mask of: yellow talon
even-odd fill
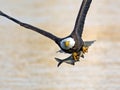
[[[83,53],[87,53],[88,51],[88,47],[84,46],[83,45],[82,50]]]
[[[79,53],[75,52],[73,52],[72,55],[74,60],[78,61],[79,59]]]

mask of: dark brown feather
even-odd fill
[[[0,10],[0,15],[5,17],[20,25],[26,28],[37,32],[55,41],[56,43],[59,38],[52,34],[48,32],[38,28],[29,24],[25,23],[22,22],[10,16],[9,16],[1,11]]]
[[[93,0],[83,0],[82,3],[82,4],[78,13],[78,16],[77,16],[75,24],[74,29],[72,33],[72,34],[76,34],[80,36],[81,38],[84,26],[84,24],[86,16],[87,13],[89,8],[92,1]]]

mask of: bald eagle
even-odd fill
[[[85,45],[85,43],[82,38],[81,39],[83,30],[84,27],[84,24],[86,16],[87,13],[89,8],[92,1],[93,0],[83,0],[82,3],[82,4],[78,13],[75,24],[74,28],[70,35],[67,36],[63,38],[58,37],[46,31],[31,25],[26,23],[24,23],[6,14],[1,11],[0,10],[0,15],[5,17],[20,25],[21,25],[21,26],[26,28],[37,32],[49,38],[55,42],[60,48],[63,52],[71,54],[71,56],[65,60],[67,60],[67,63],[72,64],[73,66],[74,62],[79,61],[80,56],[81,57],[85,57],[82,55],[87,52],[88,48],[91,44],[92,43],[93,43],[93,41],[91,42],[86,42],[87,45],[88,43],[88,46]],[[62,61],[60,59],[59,61],[57,57],[56,59],[59,63],[59,64],[58,67]],[[71,59],[69,63],[67,59]]]

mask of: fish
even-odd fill
[[[70,55],[70,56],[64,59],[55,58],[55,59],[58,63],[57,67],[58,67],[64,62],[71,65],[75,65],[75,62],[78,62],[80,60],[74,60],[72,55]],[[81,50],[79,57],[80,57],[84,58],[84,54]]]
[[[58,62],[57,67],[59,67],[63,62],[71,65],[75,65],[76,62],[80,61],[80,59],[78,60],[74,60],[72,55],[70,55],[70,56],[64,59],[55,58],[56,61]],[[92,41],[84,41],[84,43],[83,47],[87,47],[88,50],[89,47],[90,46],[96,41],[94,40]],[[84,58],[84,54],[85,54],[81,49],[80,53],[79,57],[80,57]],[[60,50],[56,52],[64,53],[62,50]]]
[[[93,41],[84,41],[84,45],[82,45],[88,47],[92,45],[96,40],[91,40]]]
[[[55,58],[58,63],[57,67],[58,67],[64,62],[68,64],[75,65],[75,61],[76,62],[73,58],[72,55],[64,59]]]

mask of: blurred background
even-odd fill
[[[72,89],[79,90],[119,90],[120,88],[120,40],[120,0],[93,0],[91,6],[87,15],[86,21],[84,29],[83,38],[85,40],[96,40],[96,42],[89,48],[89,52],[86,54],[84,59],[81,58],[81,62],[77,62],[75,66],[72,66],[65,63],[58,68],[57,67],[57,63],[53,57],[65,58],[66,56],[65,54],[55,53],[60,49],[54,42],[47,38],[33,31],[24,28],[16,24],[5,18],[0,16],[0,90],[59,90],[74,90]],[[0,0],[0,10],[17,19],[24,22],[31,24],[54,34],[60,37],[64,37],[69,34],[70,34],[73,29],[74,25],[82,0]]]

